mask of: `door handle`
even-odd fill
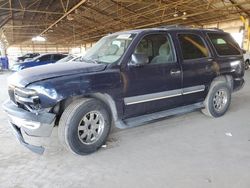
[[[170,74],[173,75],[180,74],[182,72],[179,70],[172,69],[171,71],[170,69]]]

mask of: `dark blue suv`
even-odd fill
[[[63,145],[72,152],[81,155],[87,154],[95,151],[104,144],[108,136],[112,123],[120,129],[141,125],[165,117],[200,109],[207,115],[214,117],[220,117],[227,111],[231,100],[231,93],[243,87],[244,81],[244,63],[241,49],[228,33],[214,29],[197,29],[178,27],[164,27],[148,29],[135,30],[111,34],[103,38],[91,49],[86,53],[81,62],[70,64],[52,64],[20,71],[9,77],[9,92],[10,100],[6,101],[3,106],[9,117],[10,122],[20,142],[33,151],[40,153],[44,151],[43,147],[31,145],[24,141],[21,129],[28,135],[44,137],[50,135],[54,126],[58,125],[58,135]]]

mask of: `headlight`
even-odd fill
[[[27,96],[27,97],[32,95],[36,95],[36,91],[32,89],[24,88],[15,88],[14,92],[15,90],[15,94],[22,96]]]
[[[31,89],[25,88],[15,88],[14,90],[14,94],[16,102],[18,102],[22,104],[34,104],[34,105],[38,104],[39,100],[39,98],[36,91]]]

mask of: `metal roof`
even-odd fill
[[[18,44],[25,41],[30,41],[33,36],[43,35],[50,42],[67,45],[74,44],[81,44],[87,42],[95,41],[99,38],[106,34],[124,30],[137,29],[175,24],[190,25],[201,27],[206,24],[229,20],[240,19],[240,16],[246,17],[250,17],[250,0],[56,0],[0,0],[0,29],[7,38],[9,44]]]

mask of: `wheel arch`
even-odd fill
[[[109,94],[105,93],[90,93],[92,94],[73,96],[69,97],[62,100],[56,104],[52,110],[52,111],[58,115],[57,118],[58,119],[57,122],[58,122],[64,110],[75,100],[83,98],[93,98],[102,102],[106,105],[111,114],[112,119],[117,127],[120,127],[120,124],[122,124],[122,121],[120,121],[119,116],[118,110],[115,102],[113,98]]]
[[[233,76],[228,74],[224,74],[226,75],[221,75],[214,78],[211,83],[209,87],[209,89],[213,87],[216,83],[221,82],[226,82],[229,86],[231,89],[232,92],[234,85],[233,80]]]

